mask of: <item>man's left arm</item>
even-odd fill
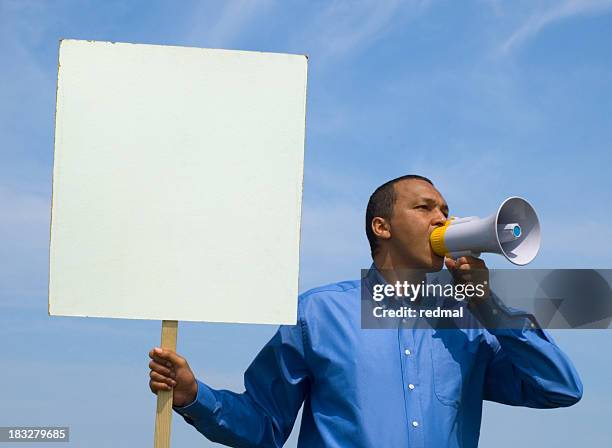
[[[484,399],[510,405],[538,408],[550,408],[570,406],[578,402],[583,395],[583,386],[577,372],[569,358],[560,349],[549,334],[538,327],[534,317],[525,313],[517,313],[508,309],[487,287],[484,299],[470,304],[470,309],[487,330],[487,338],[493,354],[486,368],[484,390]],[[471,257],[462,257],[457,260],[447,259],[447,267],[451,272],[456,282],[488,284],[488,270],[482,259]]]
[[[583,392],[583,385],[571,361],[555,343],[549,334],[541,329],[531,327],[531,320],[522,317],[525,321],[522,328],[506,328],[500,329],[492,328],[488,329],[493,356],[486,368],[484,390],[484,399],[510,405],[538,408],[550,408],[571,406],[581,399]]]

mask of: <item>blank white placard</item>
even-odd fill
[[[303,175],[307,58],[300,55],[72,40],[60,42],[56,119],[50,252],[49,315],[195,321],[292,324],[296,322],[299,264],[299,236]]]

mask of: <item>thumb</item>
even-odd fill
[[[457,264],[456,260],[453,259],[449,257],[445,257],[445,264],[447,268],[447,269],[451,271],[455,269]]]

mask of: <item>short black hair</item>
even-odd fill
[[[434,185],[432,181],[426,177],[414,174],[408,174],[391,180],[378,187],[372,194],[369,199],[366,210],[365,225],[366,235],[369,242],[372,257],[373,259],[378,248],[378,240],[372,229],[371,222],[376,217],[380,217],[389,220],[393,213],[393,209],[396,198],[394,184],[401,181],[411,179],[416,179],[428,182],[429,184]]]

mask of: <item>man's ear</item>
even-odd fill
[[[372,221],[371,225],[373,233],[380,239],[386,240],[391,238],[391,230],[390,225],[384,218],[378,217],[374,217]]]

